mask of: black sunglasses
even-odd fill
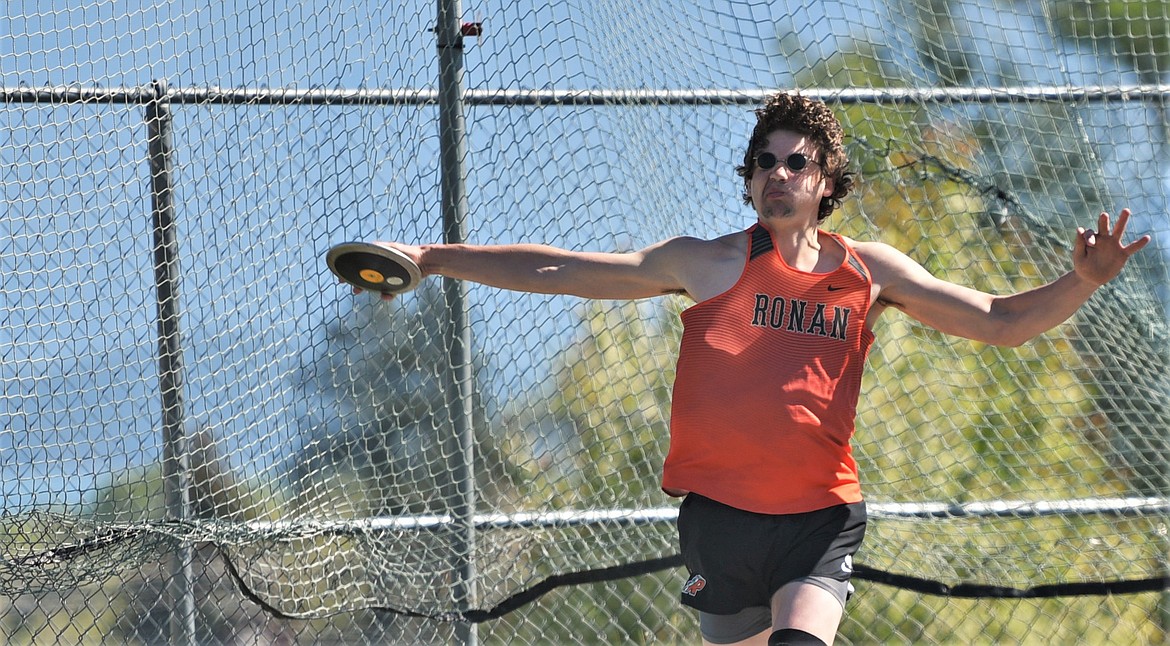
[[[792,153],[785,158],[784,163],[789,170],[794,173],[800,173],[810,164],[819,164],[802,153]],[[756,166],[760,169],[765,171],[769,171],[775,168],[779,162],[779,160],[776,155],[770,152],[762,152],[755,157]]]

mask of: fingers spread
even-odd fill
[[[1119,238],[1122,236],[1125,230],[1131,213],[1129,209],[1125,207],[1119,214],[1118,219],[1113,230],[1113,235]]]
[[[1146,235],[1122,248],[1127,256],[1135,253],[1147,245],[1152,239],[1150,235]]]

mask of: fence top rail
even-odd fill
[[[434,89],[219,88],[207,87],[168,88],[160,93],[153,84],[135,87],[66,86],[34,87],[24,85],[15,87],[0,86],[0,101],[7,104],[145,104],[157,100],[173,104],[202,105],[428,105],[438,103],[438,91]],[[800,91],[806,96],[847,104],[1057,102],[1087,102],[1100,103],[1165,100],[1170,94],[1170,84],[1148,84],[1143,85],[1093,86],[1026,86],[983,88],[890,88],[808,89]],[[757,105],[775,89],[645,89],[541,90],[469,89],[464,92],[464,102],[469,105],[582,106],[646,105]]]

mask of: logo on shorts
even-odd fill
[[[683,594],[684,594],[694,597],[706,586],[706,580],[702,575],[696,574],[687,581],[683,588]]]
[[[841,570],[846,573],[853,574],[853,566],[852,559],[851,555],[847,554],[844,558],[844,560],[841,565]]]

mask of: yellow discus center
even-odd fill
[[[384,276],[379,272],[373,269],[362,269],[359,273],[362,279],[370,283],[380,283],[385,280]]]

